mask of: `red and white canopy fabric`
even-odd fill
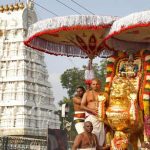
[[[68,56],[81,57],[85,58],[88,57],[92,59],[97,56],[101,54],[105,55],[106,54],[110,54],[105,50],[106,51],[102,53],[101,52],[105,49],[102,43],[103,39],[104,39],[105,35],[109,30],[116,17],[106,16],[84,15],[77,15],[73,16],[57,17],[41,21],[38,22],[30,26],[28,34],[28,38],[24,41],[25,45],[29,46],[30,47],[50,54],[57,55],[63,55]]]
[[[127,51],[136,52],[137,50],[146,49],[150,49],[150,11],[142,11],[144,12],[139,12],[131,14],[125,17],[119,19],[114,22],[109,32],[109,33],[104,40],[106,45],[109,49],[118,50],[123,50]]]

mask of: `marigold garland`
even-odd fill
[[[146,53],[143,57],[144,57],[144,78],[143,85],[142,94],[142,98],[141,100],[143,101],[144,117],[144,139],[147,141],[149,139],[150,135],[150,127],[148,126],[147,125],[147,118],[149,118],[150,117],[150,113],[149,109],[150,105],[149,103],[150,99],[150,54],[147,50]]]
[[[107,74],[106,80],[105,91],[109,93],[112,81],[115,74],[114,75],[115,71],[115,65],[118,58],[117,59],[116,55],[112,56],[107,59],[107,66],[106,70]]]

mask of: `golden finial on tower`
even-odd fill
[[[19,3],[19,9],[23,9],[24,8],[24,4],[23,3]]]
[[[18,10],[19,8],[18,4],[17,2],[14,6],[14,10]]]
[[[4,11],[8,11],[9,9],[8,5],[4,6]]]
[[[4,7],[2,6],[0,6],[0,12],[3,13],[4,9]]]
[[[9,6],[9,10],[12,11],[14,10],[14,6],[12,4]]]

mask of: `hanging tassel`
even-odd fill
[[[94,76],[94,71],[92,65],[92,59],[89,59],[89,61],[87,69],[85,71],[85,82],[87,86],[87,89],[89,89],[92,81],[93,78],[94,80],[95,74]]]

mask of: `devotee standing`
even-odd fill
[[[79,85],[76,89],[76,94],[73,99],[74,111],[74,116],[75,128],[78,134],[82,133],[83,132],[84,132],[83,126],[84,126],[85,115],[85,111],[82,109],[81,108],[81,102],[83,95],[85,92],[85,91],[84,87],[80,86]]]
[[[72,149],[73,150],[100,150],[100,149],[97,139],[96,135],[92,133],[93,127],[92,123],[89,121],[88,121],[84,123],[84,132],[80,134],[77,135],[74,142]]]
[[[85,121],[91,121],[93,125],[93,130],[92,132],[96,135],[100,146],[103,146],[105,141],[105,135],[104,124],[103,122],[99,120],[98,115],[98,105],[97,107],[98,101],[98,96],[100,96],[105,99],[105,102],[108,98],[108,97],[106,93],[102,92],[100,92],[100,80],[96,79],[93,79],[91,85],[91,89],[85,92],[84,96],[83,96],[81,104],[81,108],[83,108],[86,112],[86,117]]]

